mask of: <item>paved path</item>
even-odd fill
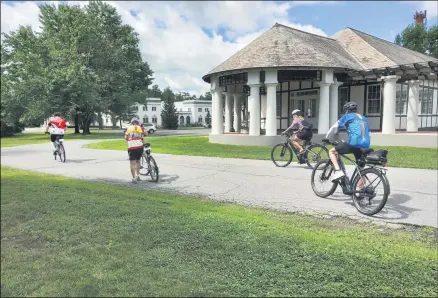
[[[134,186],[149,189],[171,190],[189,194],[200,195],[211,199],[236,202],[242,204],[287,211],[326,212],[350,216],[361,216],[352,204],[350,199],[337,191],[331,198],[323,199],[314,195],[310,185],[310,170],[296,164],[285,168],[277,168],[269,161],[263,161],[154,154],[161,171],[161,181],[157,184],[149,182],[149,178]],[[126,151],[93,150],[81,147],[94,141],[66,141],[67,161],[64,165],[52,158],[50,144],[28,145],[1,149],[2,165],[52,174],[59,174],[74,178],[117,183],[130,184],[130,174]],[[388,174],[391,187],[391,193],[386,206],[375,218],[393,222],[427,225],[437,227],[437,184],[438,178],[436,170],[403,169],[390,168]]]

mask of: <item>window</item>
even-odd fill
[[[277,93],[276,96],[277,94],[276,103],[276,115],[277,117],[281,117],[281,93]]]
[[[191,108],[188,108],[189,113],[191,110]]]
[[[135,111],[138,111],[138,106],[134,106],[131,108]]]
[[[349,87],[340,87],[339,90],[339,110],[338,115],[342,115],[344,112],[343,108],[345,104],[349,101]]]
[[[207,108],[205,108],[205,112],[208,112],[210,110]]]
[[[308,118],[315,118],[316,116],[316,98],[312,99],[309,99],[309,107],[307,113]],[[305,111],[303,110],[302,110],[303,112]]]
[[[198,119],[198,123],[203,123],[203,119],[201,115]]]
[[[152,107],[152,111],[156,111],[156,107],[154,107],[156,106]]]
[[[408,95],[408,85],[404,84],[397,84],[396,87],[396,114],[400,115],[403,114],[403,115],[406,114],[407,111],[406,111]]]
[[[143,119],[143,123],[148,123],[149,121],[148,117],[144,117]]]
[[[432,114],[433,106],[433,89],[425,86],[420,86],[419,97],[419,99],[421,103],[421,114]]]
[[[381,110],[381,86],[379,85],[371,85],[367,87],[367,114],[379,114],[380,116]]]
[[[106,123],[108,124],[108,119],[106,119]]]
[[[146,111],[146,106],[143,106],[143,111]]]
[[[152,117],[152,123],[157,124],[157,117],[153,116],[155,117]]]
[[[198,108],[198,112],[202,112],[202,108]]]

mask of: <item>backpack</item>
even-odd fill
[[[313,124],[308,121],[304,119],[305,120],[302,120],[303,129],[308,130],[312,130],[313,126]]]

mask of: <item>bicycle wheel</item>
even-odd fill
[[[389,194],[389,182],[384,174],[380,171],[374,168],[366,168],[360,172],[360,175],[356,175],[352,184],[352,188],[354,190],[352,197],[355,207],[360,213],[371,216],[381,211],[384,207],[387,201]],[[363,181],[363,186],[358,185],[361,180]],[[364,178],[360,179],[360,177]]]
[[[141,175],[145,176],[149,174],[149,166],[147,162],[147,157],[144,153],[141,158],[141,162],[140,171],[139,170],[140,175]]]
[[[159,176],[159,169],[153,157],[151,156],[150,156],[148,161],[149,169],[150,174],[152,181],[157,182],[158,182]]]
[[[271,159],[276,166],[279,167],[285,167],[289,165],[292,161],[293,157],[293,154],[291,148],[287,145],[283,143],[281,143],[274,146],[271,152]]]
[[[329,153],[328,149],[324,146],[320,144],[313,144],[307,147],[304,158],[308,166],[308,167],[313,169],[317,162],[321,160],[322,159],[329,159]]]
[[[59,144],[58,150],[58,154],[60,158],[60,160],[61,162],[65,162],[66,158],[65,150],[63,144]]]
[[[331,161],[327,159],[322,159],[317,162],[313,169],[311,176],[311,183],[312,189],[316,195],[320,197],[325,198],[333,194],[337,188],[338,182],[331,182],[331,177],[334,172],[334,169]],[[317,188],[317,183],[324,185],[322,190]]]

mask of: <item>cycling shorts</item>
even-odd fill
[[[55,142],[57,138],[64,139],[64,134],[52,134],[50,135],[51,139],[51,142]]]
[[[354,155],[356,160],[359,160],[362,155],[362,149],[358,147],[356,147],[345,142],[338,144],[335,148],[335,149],[337,153],[345,155],[346,154],[352,154]]]
[[[129,160],[140,160],[143,154],[143,146],[142,148],[130,149],[128,149]]]

